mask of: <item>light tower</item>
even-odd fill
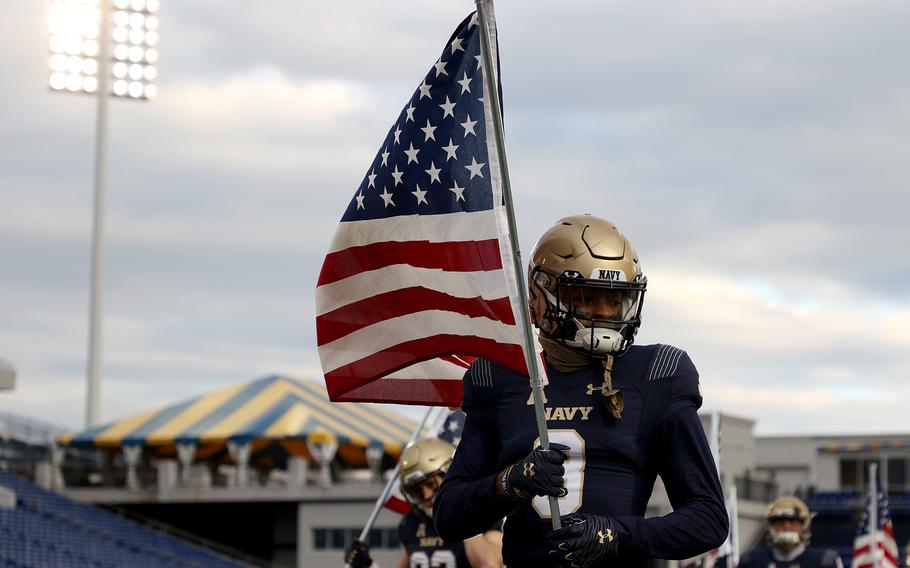
[[[95,149],[94,194],[86,408],[86,428],[96,425],[99,419],[102,330],[103,280],[105,259],[104,238],[107,173],[107,101],[109,96],[138,100],[148,100],[156,95],[158,27],[159,0],[95,0],[53,0],[49,10],[50,40],[49,45],[50,89],[55,92],[85,93],[97,98],[97,119]]]

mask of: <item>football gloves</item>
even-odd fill
[[[557,558],[561,566],[573,568],[584,568],[596,565],[605,558],[617,555],[622,545],[628,541],[628,535],[623,527],[609,517],[586,514],[573,514],[562,517],[562,527],[546,534],[552,545],[550,554]]]
[[[564,478],[565,471],[563,464],[568,457],[569,447],[562,444],[552,443],[547,450],[537,447],[523,459],[510,466],[504,471],[510,496],[549,496],[560,497],[566,494]]]
[[[355,540],[345,549],[345,562],[353,568],[369,568],[373,563],[373,561],[369,554],[369,546],[364,542],[359,540]]]

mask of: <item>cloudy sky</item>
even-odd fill
[[[657,3],[603,0],[550,2],[502,0],[497,4],[508,149],[522,251],[527,257],[537,236],[562,215],[587,211],[614,220],[635,242],[650,282],[640,343],[672,343],[688,350],[700,371],[707,408],[755,419],[757,434],[905,432],[910,386],[910,229],[905,219],[910,205],[910,69],[910,4],[901,0],[850,2],[832,0]],[[319,268],[336,224],[392,123],[472,3],[405,0],[373,2],[270,1],[250,12],[248,1],[162,1],[159,97],[150,103],[111,102],[102,419],[108,420],[276,372],[321,381],[315,342],[313,291]],[[41,1],[0,0],[7,26],[0,36],[0,357],[13,361],[19,374],[15,392],[0,392],[0,409],[74,428],[84,424],[95,103],[86,96],[49,93],[47,86],[47,5]]]

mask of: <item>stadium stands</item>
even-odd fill
[[[138,568],[241,568],[249,565],[155,531],[136,523],[99,509],[84,505],[42,489],[28,481],[4,471],[0,471],[0,486],[15,494],[15,508],[0,507],[0,568],[82,567],[107,568],[133,567]]]

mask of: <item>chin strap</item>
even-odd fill
[[[624,396],[621,390],[612,388],[612,376],[613,356],[609,355],[603,360],[604,374],[604,383],[600,389],[603,404],[615,419],[621,420],[621,415],[624,408]]]

